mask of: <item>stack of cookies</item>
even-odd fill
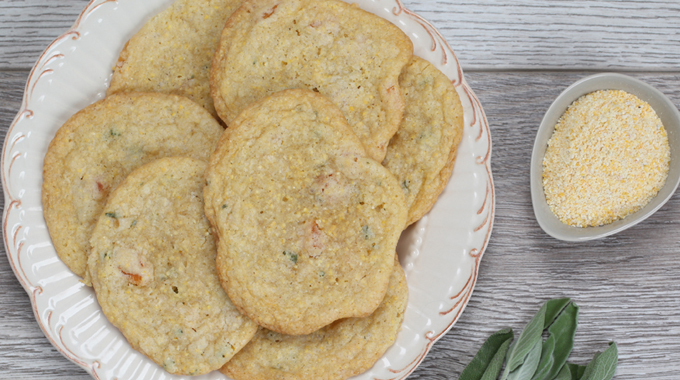
[[[340,0],[177,0],[170,8],[150,20],[123,48],[106,98],[75,114],[57,133],[45,156],[43,198],[45,218],[59,257],[94,290],[104,313],[135,348],[173,374],[197,375],[218,369],[234,379],[345,379],[368,370],[395,341],[407,305],[408,287],[394,250],[402,230],[429,211],[449,179],[462,133],[462,107],[451,81],[428,62],[413,56],[412,42],[395,25]]]

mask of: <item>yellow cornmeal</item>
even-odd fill
[[[543,183],[546,199],[553,213],[565,224],[581,227],[604,225],[623,218],[646,205],[664,185],[669,170],[670,152],[667,134],[659,118],[649,104],[626,92],[618,90],[604,90],[587,94],[576,100],[559,119],[543,160]]]

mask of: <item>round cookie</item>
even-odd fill
[[[238,312],[221,287],[215,268],[215,243],[203,211],[202,187],[206,162],[184,157],[173,157],[158,160],[140,167],[131,173],[111,195],[92,234],[92,251],[88,260],[88,269],[99,303],[110,322],[120,330],[133,347],[146,355],[170,373],[189,375],[201,374],[220,368],[251,339],[257,330],[256,324]]]
[[[406,201],[409,208],[407,226],[417,221],[433,207],[439,195],[443,191],[451,176],[458,146],[463,136],[463,112],[462,105],[456,90],[449,78],[426,60],[414,56],[410,63],[404,69],[399,79],[400,85],[406,101],[404,117],[395,136],[391,139],[383,164],[398,180],[406,197]]]
[[[396,131],[402,117],[404,102],[399,89],[398,76],[411,57],[413,49],[410,39],[398,28],[386,20],[339,0],[248,0],[230,17],[224,28],[211,70],[211,88],[217,114],[229,125],[246,106],[272,93],[289,88],[303,88],[316,91],[328,97],[341,109],[355,133],[364,144],[369,157],[382,162],[388,141]]]
[[[269,380],[273,379],[286,380],[309,379],[341,380],[363,373],[371,367],[395,341],[403,319],[403,314],[407,306],[408,290],[404,273],[400,265],[396,261],[385,298],[376,311],[368,317],[343,319],[308,335],[297,336],[283,335],[263,329],[259,330],[255,337],[219,371],[236,380]]]
[[[75,273],[81,277],[85,276],[90,235],[109,194],[125,176],[138,166],[164,156],[188,156],[206,161],[213,150],[223,130],[219,123],[203,108],[186,98],[173,95],[142,93],[112,95],[87,107],[74,115],[59,129],[49,146],[44,160],[42,198],[44,215],[56,252],[64,263]]]
[[[177,0],[167,9],[151,19],[127,42],[118,59],[107,94],[136,91],[160,92],[186,96],[206,108],[213,116],[217,116],[210,93],[209,79],[211,63],[222,30],[227,19],[240,4],[242,0]]]
[[[206,214],[219,236],[217,266],[223,286],[236,306],[260,325],[274,331],[292,335],[308,334],[340,318],[366,316],[375,310],[384,297],[394,262],[393,254],[407,214],[403,194],[395,178],[379,163],[366,157],[361,143],[352,132],[339,109],[324,97],[311,91],[298,89],[278,92],[247,108],[224,133],[206,171]]]

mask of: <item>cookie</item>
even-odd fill
[[[251,0],[245,2],[229,19],[224,28],[211,70],[211,88],[217,114],[229,125],[243,109],[252,103],[276,91],[293,88],[303,88],[316,91],[328,97],[341,109],[355,133],[364,144],[369,156],[378,161],[382,161],[388,141],[396,131],[402,117],[404,102],[399,89],[398,76],[412,56],[413,48],[411,41],[401,30],[386,20],[339,0]]]
[[[314,379],[337,380],[346,379],[364,372],[370,368],[394,342],[399,331],[408,300],[408,289],[403,270],[396,261],[385,298],[375,312],[368,317],[343,319],[308,335],[297,336],[283,335],[261,328],[252,341],[231,359],[220,371],[231,378],[238,380],[278,380]]]
[[[352,132],[340,110],[326,98],[312,91],[298,89],[279,92],[248,107],[226,130],[209,162],[205,188],[206,214],[218,236],[217,268],[223,286],[236,306],[260,325],[277,332],[293,335],[308,334],[340,318],[367,316],[377,308],[384,296],[392,269],[396,244],[405,221],[407,211],[403,194],[395,178],[379,163],[367,157],[360,141]]]
[[[456,90],[449,78],[426,60],[415,56],[401,74],[399,80],[402,92],[406,100],[406,107],[403,119],[396,134],[390,141],[383,164],[396,176],[405,195],[409,211],[407,225],[416,222],[433,207],[439,195],[444,189],[452,173],[458,146],[463,136],[463,111],[461,102]]]
[[[125,176],[138,166],[164,156],[188,156],[207,161],[223,130],[219,123],[203,108],[188,99],[179,96],[159,94],[130,93],[112,95],[87,107],[74,115],[58,130],[47,151],[44,163],[42,197],[44,215],[54,247],[61,260],[76,274],[83,277],[85,273],[91,231],[104,206],[107,196]]]
[[[257,330],[257,325],[238,312],[222,289],[215,270],[215,243],[203,211],[202,186],[206,163],[192,158],[173,157],[160,159],[135,169],[111,195],[92,234],[92,251],[88,261],[88,270],[100,305],[108,320],[121,331],[133,348],[143,353],[170,373],[188,375],[203,374],[221,367],[252,338]]]
[[[177,0],[167,9],[151,19],[127,42],[118,59],[107,94],[136,91],[160,92],[185,96],[200,104],[217,117],[210,94],[209,76],[212,59],[222,30],[227,19],[240,4],[242,0]]]

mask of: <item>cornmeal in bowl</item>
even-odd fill
[[[632,94],[619,90],[602,90],[583,95],[571,105],[557,122],[553,135],[549,141],[543,162],[543,184],[546,200],[552,211],[563,223],[578,227],[598,226],[611,223],[639,210],[647,204],[664,185],[668,173],[670,161],[670,150],[667,133],[660,119],[650,105]]]

